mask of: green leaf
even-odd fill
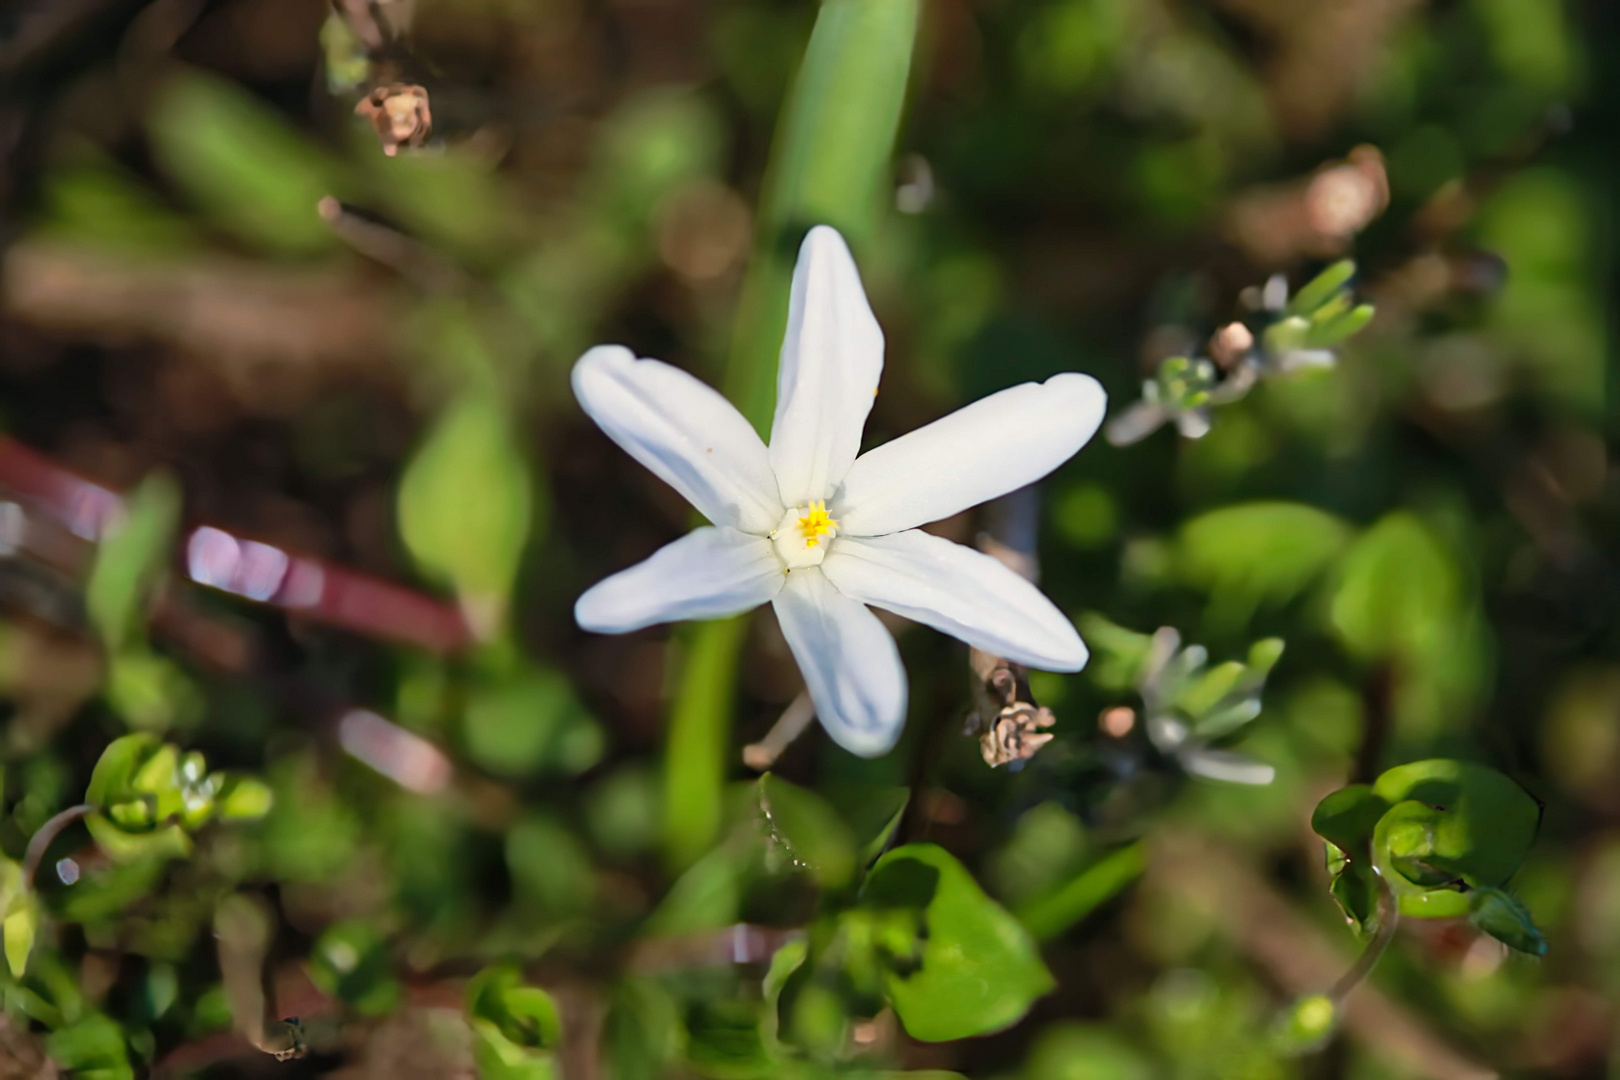
[[[1479,929],[1514,949],[1535,956],[1544,956],[1549,947],[1546,939],[1535,925],[1530,913],[1521,902],[1504,890],[1490,886],[1473,890],[1470,899],[1470,921]]]
[[[733,855],[722,846],[714,848],[684,871],[646,922],[643,933],[648,936],[675,937],[720,927],[736,922],[742,899],[742,870]]]
[[[1149,1061],[1118,1034],[1106,1026],[1071,1022],[1051,1025],[1038,1036],[1020,1075],[1023,1080],[1150,1080],[1157,1075]]]
[[[1322,573],[1344,546],[1350,530],[1339,518],[1307,505],[1283,502],[1252,502],[1203,513],[1182,526],[1178,543],[1180,570],[1188,582],[1212,593],[1212,608],[1223,609],[1234,622],[1242,623],[1259,604],[1282,604],[1297,595]]]
[[[1332,264],[1294,294],[1285,310],[1291,315],[1309,316],[1347,285],[1356,272],[1355,261],[1346,259]]]
[[[135,177],[112,160],[96,155],[90,160],[48,171],[41,184],[46,216],[44,229],[48,236],[101,251],[109,251],[145,259],[186,253],[199,245],[199,239],[188,220],[163,203]]]
[[[161,575],[170,556],[180,514],[181,496],[178,484],[166,473],[159,472],[148,475],[126,499],[124,519],[101,540],[86,590],[87,613],[110,653],[115,653],[140,636],[146,615],[145,606],[149,593]]]
[[[3,918],[3,942],[6,961],[13,978],[21,978],[25,974],[38,926],[38,912],[31,894],[25,894]]]
[[[466,990],[466,1008],[470,1017],[491,1023],[505,1040],[528,1049],[554,1048],[561,1043],[562,1027],[559,1013],[550,995],[538,987],[525,985],[517,968],[509,963],[487,967],[469,980]]]
[[[878,857],[891,841],[902,820],[910,799],[910,788],[902,786],[872,785],[837,786],[833,792],[833,802],[848,823],[858,846],[857,867],[867,867]]]
[[[823,888],[836,889],[848,883],[855,869],[856,855],[849,829],[836,812],[818,795],[767,773],[762,775],[756,785],[759,807],[772,839],[780,844],[794,864],[807,870]]]
[[[599,724],[586,713],[565,676],[555,669],[537,666],[495,684],[474,690],[469,697],[463,719],[463,735],[469,757],[480,766],[500,776],[523,777],[544,773],[575,775],[595,766],[605,750],[605,737]]]
[[[80,1080],[134,1080],[135,1073],[129,1061],[127,1047],[123,1032],[114,1021],[101,1014],[92,1014],[67,1027],[54,1031],[46,1037],[46,1049],[54,1063]]]
[[[240,238],[272,252],[297,255],[332,249],[336,241],[317,214],[318,201],[334,193],[339,178],[334,164],[265,105],[234,83],[192,71],[173,76],[159,88],[148,116],[154,152],[164,168],[213,219]]]
[[[121,828],[105,815],[96,812],[85,819],[87,828],[98,845],[114,862],[127,864],[189,857],[193,849],[192,841],[180,824],[166,825],[151,831],[135,831]]]
[[[252,777],[230,776],[225,779],[218,801],[220,819],[230,822],[257,820],[267,816],[274,804],[273,790],[265,783]]]
[[[532,485],[528,468],[513,435],[505,406],[493,393],[477,389],[465,392],[440,416],[407,467],[399,488],[398,509],[400,528],[405,545],[425,571],[454,585],[470,614],[481,616],[480,631],[488,634],[498,626],[518,570],[533,511]]]
[[[924,1041],[954,1040],[999,1030],[1017,1022],[1036,999],[1055,985],[1030,936],[1015,918],[986,896],[964,867],[944,849],[930,844],[910,844],[886,853],[877,863],[863,885],[861,899],[864,906],[921,910],[925,928],[919,962],[909,970],[891,970],[886,978],[888,996],[909,1035]]]
[[[1506,883],[1524,861],[1540,824],[1541,808],[1515,781],[1486,766],[1448,759],[1429,759],[1386,770],[1374,785],[1377,794],[1392,805],[1411,802],[1428,809],[1431,816],[1424,823],[1432,834],[1421,856],[1425,862],[1452,875],[1464,877],[1473,885],[1498,886]]]
[[[1454,560],[1439,540],[1415,515],[1402,511],[1387,515],[1359,538],[1343,558],[1329,612],[1330,625],[1347,650],[1361,659],[1372,660],[1403,656],[1418,660],[1442,645],[1461,614],[1462,586]]]
[[[743,287],[726,382],[727,395],[763,433],[771,420],[776,380],[776,362],[786,323],[790,279],[799,239],[816,223],[837,227],[858,254],[872,233],[887,187],[891,155],[904,103],[918,20],[918,0],[823,0],[773,145],[757,232],[755,254]]]
[[[1142,844],[1137,842],[1113,850],[1061,885],[1040,895],[1018,909],[1018,919],[1036,940],[1047,941],[1063,933],[1124,890],[1146,870],[1146,852]]]
[[[1311,824],[1317,834],[1353,857],[1365,859],[1378,821],[1391,805],[1376,793],[1371,785],[1349,785],[1332,793],[1321,800],[1313,813]]]
[[[104,810],[114,803],[124,801],[138,794],[135,784],[135,777],[142,764],[163,745],[156,737],[145,733],[135,733],[117,738],[104,749],[94,768],[85,795],[86,802]]]
[[[378,929],[356,919],[329,926],[317,940],[311,953],[308,969],[311,980],[324,992],[351,1005],[364,1015],[379,1016],[392,1011],[403,997],[402,987],[393,975],[387,944]]]
[[[1375,316],[1375,308],[1369,304],[1363,304],[1318,320],[1313,320],[1305,342],[1308,347],[1320,348],[1338,345],[1361,331]]]
[[[525,908],[532,905],[551,917],[574,914],[587,910],[596,891],[596,873],[588,852],[573,831],[551,816],[535,812],[519,818],[508,830],[505,841],[506,860],[519,898]]]

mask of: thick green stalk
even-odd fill
[[[831,224],[841,230],[857,253],[870,237],[882,208],[916,35],[918,0],[824,0],[777,132],[767,174],[753,257],[741,292],[737,324],[724,384],[730,398],[764,436],[774,410],[776,361],[784,331],[793,263],[802,236],[813,224]],[[713,844],[720,830],[737,656],[744,638],[740,619],[700,624],[688,637],[686,656],[672,711],[665,779],[666,855],[673,866],[684,866]]]

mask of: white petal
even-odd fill
[[[839,745],[860,756],[876,757],[890,749],[898,738],[904,722],[907,693],[906,676],[893,638],[870,609],[838,592],[815,567],[792,572],[773,603],[783,634],[799,665],[822,725]]]
[[[712,522],[762,535],[774,528],[783,511],[765,447],[751,425],[722,395],[684,371],[659,361],[637,358],[621,346],[599,346],[588,351],[573,367],[572,388],[586,413],[622,448],[678,491]]]
[[[1073,625],[1038,588],[993,557],[930,534],[909,530],[877,538],[841,537],[834,541],[820,569],[844,595],[924,623],[988,652],[1038,669],[1075,672],[1085,665],[1089,653]]]
[[[702,527],[660,549],[644,561],[598,583],[579,598],[575,606],[575,619],[583,629],[605,633],[623,633],[661,622],[719,617],[746,611],[773,598],[781,590],[785,575],[767,539],[728,528]]]
[[[996,393],[862,455],[851,468],[831,507],[842,535],[873,536],[896,532],[938,520],[1038,480],[1068,459],[1088,441],[1102,420],[1107,397],[1094,378],[1066,372],[1039,384],[1026,383]]]
[[[1234,752],[1205,748],[1201,748],[1183,752],[1180,756],[1181,765],[1189,773],[1208,779],[1244,785],[1259,786],[1269,785],[1275,778],[1275,767]]]
[[[812,228],[802,243],[792,285],[787,330],[780,357],[778,394],[769,451],[783,501],[789,508],[828,497],[842,480],[859,453],[862,431],[877,389],[883,361],[883,334],[869,307],[854,261],[840,234],[828,226]]]

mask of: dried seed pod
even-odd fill
[[[400,146],[419,147],[425,143],[432,131],[432,120],[428,92],[420,85],[395,83],[376,87],[356,105],[355,113],[368,119],[375,128],[386,156],[395,156]]]

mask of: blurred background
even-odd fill
[[[802,162],[780,117],[823,90],[796,78],[819,11],[800,0],[6,0],[0,8],[0,789],[0,899],[33,905],[27,971],[1,976],[0,1076],[797,1077],[919,1069],[1004,1078],[1605,1076],[1620,1059],[1620,517],[1610,458],[1620,8],[1588,0],[927,0],[885,72],[908,87],[894,145],[857,90]],[[963,543],[1038,522],[1041,583],[1093,646],[1087,672],[1031,678],[1056,738],[1026,762],[992,768],[964,727],[975,681],[959,643],[894,619],[912,685],[906,737],[886,758],[856,760],[814,728],[762,757],[837,844],[941,844],[1029,935],[1054,980],[1018,1023],[971,1040],[925,1041],[852,989],[825,1023],[779,1020],[777,949],[825,926],[842,880],[780,829],[743,750],[763,741],[802,687],[773,617],[600,638],[573,625],[577,594],[686,531],[690,509],[585,420],[567,387],[569,365],[592,343],[621,342],[747,398],[775,360],[786,263],[806,225],[785,208],[794,169],[853,175],[877,161],[877,200],[842,219],[889,345],[869,446],[1005,386],[1071,369],[1095,374],[1121,416],[1173,357],[1212,357],[1215,382],[1233,378],[1210,335],[1236,321],[1262,329],[1282,297],[1345,257],[1356,261],[1345,287],[1377,313],[1329,362],[1274,369],[1207,419],[1112,445],[1101,435],[1032,494],[931,528]],[[1410,919],[1325,1046],[1300,1054],[1274,1036],[1291,1001],[1332,985],[1361,947],[1333,902],[1310,810],[1335,787],[1435,755],[1481,761],[1515,778],[1544,807],[1539,838],[1511,886],[1551,946],[1532,960],[1455,921]],[[19,876],[40,827],[81,802],[104,750],[134,731],[259,785],[184,844],[125,821],[129,851],[73,819],[40,842],[34,893]],[[1229,662],[1271,637],[1287,649],[1243,689],[1260,703],[1190,752],[1143,723],[1161,697],[1143,637],[1163,626]]]

